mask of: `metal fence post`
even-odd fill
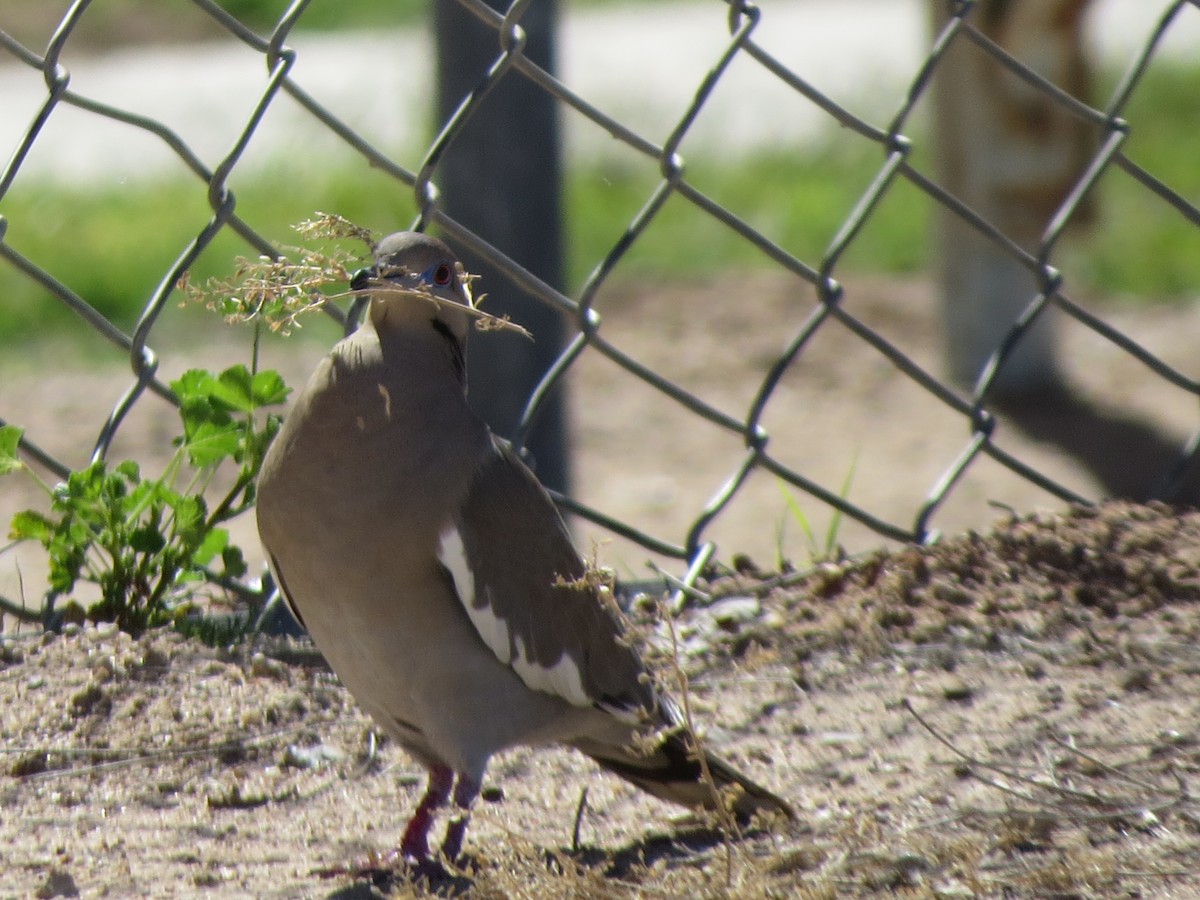
[[[520,75],[510,72],[478,107],[434,174],[447,213],[552,286],[562,289],[564,275],[559,116],[553,98]],[[564,346],[565,322],[554,310],[515,289],[502,273],[461,247],[467,270],[480,275],[490,313],[509,316],[533,332],[534,342],[513,334],[493,332],[471,343],[469,368],[471,403],[499,435],[511,435],[519,421],[527,399]],[[500,53],[497,33],[455,0],[435,0],[438,75],[437,121],[446,121]],[[561,387],[547,398],[527,442],[540,479],[551,488],[566,492],[570,483],[566,402]],[[554,71],[557,0],[540,0],[530,5],[518,24],[527,33],[526,55],[544,69]],[[490,5],[501,10],[505,4],[490,0]]]

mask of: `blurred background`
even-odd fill
[[[129,346],[102,334],[62,300],[72,294],[159,360],[158,379],[249,360],[251,335],[197,306],[182,308],[171,275],[182,264],[194,282],[230,275],[236,258],[299,241],[291,226],[325,210],[382,233],[426,224],[460,246],[493,302],[536,332],[533,345],[476,337],[473,390],[500,430],[528,447],[543,479],[570,499],[579,540],[626,578],[646,578],[650,560],[679,573],[695,558],[749,556],[765,570],[986,525],[997,516],[1116,496],[1195,504],[1200,269],[1200,9],[1194,4],[1124,0],[943,3],[938,0],[766,0],[756,8],[707,1],[516,3],[506,24],[483,3],[92,0],[86,3],[10,3],[0,13],[0,218],[0,420],[23,426],[35,461],[84,466],[131,386]],[[164,466],[178,420],[134,365],[130,411],[120,419],[107,457]],[[297,388],[342,327],[315,316],[293,337],[265,337],[262,360]],[[0,555],[0,595],[36,606],[44,586],[40,549],[23,546]],[[45,500],[12,475],[0,484],[0,519]],[[234,530],[259,572],[252,516]]]

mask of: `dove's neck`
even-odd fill
[[[413,316],[411,309],[406,309],[400,314],[372,307],[371,323],[377,335],[384,362],[406,368],[420,367],[427,369],[423,374],[428,377],[442,378],[447,376],[446,368],[461,392],[466,392],[466,378],[465,333],[461,333],[433,309],[424,309],[420,317]]]

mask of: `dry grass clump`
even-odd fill
[[[281,247],[275,256],[237,257],[231,277],[211,279],[198,286],[185,279],[180,285],[188,301],[202,304],[222,316],[228,323],[262,323],[271,330],[286,334],[300,327],[300,318],[334,301],[362,294],[345,290],[355,270],[373,257],[377,244],[374,233],[340,216],[318,212],[316,217],[293,226],[305,240],[325,242],[318,247]],[[511,330],[528,337],[528,331],[505,317],[496,317],[479,308],[486,295],[474,299],[470,286],[479,277],[466,272],[459,263],[458,272],[471,300],[470,311],[479,330]],[[390,273],[383,271],[367,283],[371,293],[410,298],[420,302],[446,303],[425,290],[402,290],[386,280]],[[357,254],[330,242],[360,243],[364,249]]]

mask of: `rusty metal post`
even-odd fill
[[[933,84],[935,167],[940,183],[1023,248],[1035,250],[1053,213],[1087,165],[1096,138],[1086,124],[968,40],[959,37],[940,64]],[[1038,290],[1034,276],[1001,248],[945,208],[939,206],[934,224],[939,286],[942,297],[948,373],[958,381],[970,386]],[[970,23],[1029,68],[1082,100],[1088,96],[1088,78],[1082,43],[1082,18],[1089,0],[983,0],[975,11]],[[1011,397],[1059,385],[1061,378],[1055,355],[1055,321],[1044,313],[1008,356],[991,387],[996,394]],[[935,29],[945,24],[949,2],[933,0]]]

